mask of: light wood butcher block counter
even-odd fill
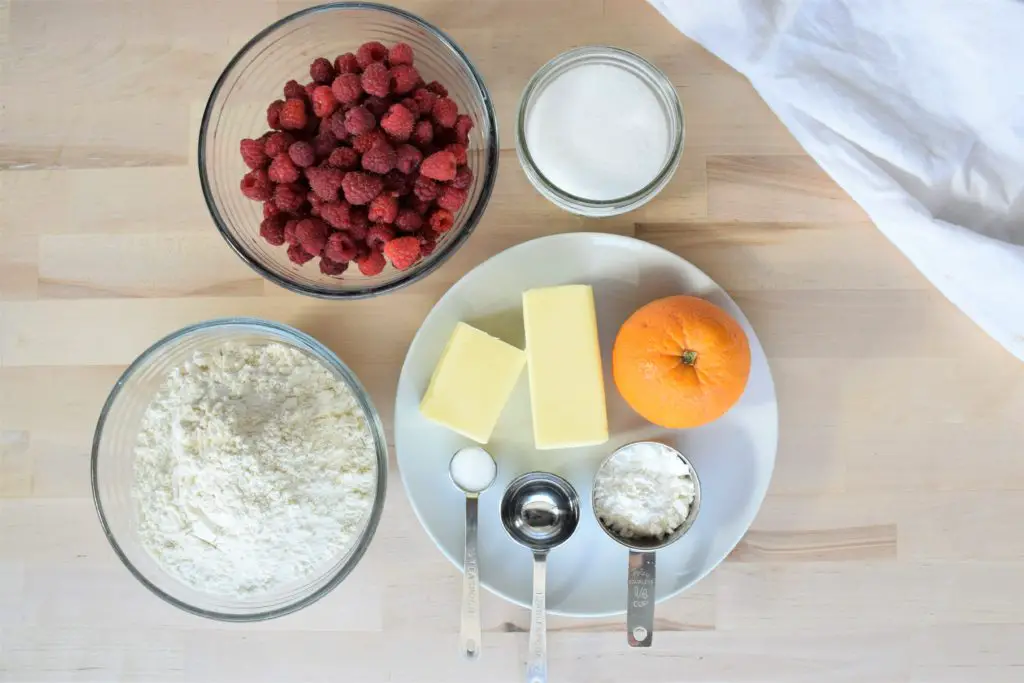
[[[482,605],[486,646],[481,660],[469,665],[456,654],[461,576],[433,545],[411,512],[392,459],[390,492],[380,530],[362,564],[335,592],[302,613],[256,625],[228,625],[186,615],[149,594],[117,560],[100,531],[89,492],[89,444],[102,401],[123,368],[155,339],[183,325],[218,316],[253,315],[293,324],[330,345],[363,379],[389,426],[399,370],[409,342],[432,304],[467,270],[515,243],[556,232],[603,231],[636,236],[685,256],[727,289],[749,317],[767,352],[778,390],[781,439],[772,487],[752,531],[722,566],[688,593],[659,607],[654,649],[629,652],[620,620],[553,619],[549,643],[552,683],[685,682],[1020,683],[1024,669],[1024,368],[939,294],[875,228],[860,209],[807,157],[743,77],[681,35],[641,0],[409,0],[400,4],[444,28],[475,59],[496,101],[502,147],[498,185],[483,222],[462,250],[427,280],[385,298],[341,304],[294,296],[262,280],[233,254],[213,228],[199,189],[195,158],[198,122],[211,85],[234,52],[260,28],[306,3],[259,0],[0,0],[0,681],[513,683],[522,680],[528,613],[487,594]],[[520,90],[537,67],[569,46],[605,42],[635,50],[662,67],[677,87],[687,116],[686,147],[678,174],[657,200],[614,220],[585,220],[562,212],[533,191],[516,160],[511,127]]]

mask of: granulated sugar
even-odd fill
[[[525,126],[526,143],[537,169],[554,185],[564,192],[589,200],[611,200],[625,197],[642,189],[657,177],[667,161],[670,141],[669,126],[665,111],[650,86],[628,69],[609,64],[594,63],[578,65],[555,77],[536,97],[526,117]]]
[[[654,443],[638,443],[621,450],[602,466],[595,480],[594,506],[597,516],[605,525],[625,539],[643,537],[663,538],[678,529],[686,520],[695,497],[695,486],[688,466],[670,448]]]
[[[276,343],[257,345],[227,343],[213,350],[196,352],[189,362],[171,372],[144,414],[135,452],[133,497],[137,504],[139,540],[156,562],[169,573],[199,591],[234,597],[252,597],[300,580],[356,543],[372,509],[377,477],[374,440],[364,412],[351,391],[315,359],[291,347]]]

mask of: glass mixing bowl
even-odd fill
[[[308,8],[277,21],[251,39],[230,62],[214,86],[201,122],[198,156],[201,186],[215,225],[232,249],[258,273],[282,287],[310,296],[337,299],[369,297],[402,288],[434,271],[466,241],[481,219],[496,181],[499,148],[496,119],[491,98],[481,77],[464,52],[438,28],[404,10],[377,4],[352,2],[327,4]],[[400,41],[410,44],[415,52],[415,66],[426,82],[437,80],[445,86],[461,112],[469,114],[476,124],[470,133],[468,163],[475,177],[466,202],[457,214],[453,228],[440,239],[434,252],[404,272],[388,266],[378,275],[366,278],[351,266],[340,279],[321,274],[315,260],[299,267],[288,259],[285,248],[271,246],[258,235],[263,206],[242,196],[238,184],[247,170],[239,154],[239,140],[257,137],[267,130],[266,109],[271,102],[282,97],[282,87],[289,79],[308,82],[310,61],[321,56],[333,60],[336,55],[355,51],[362,43],[374,40],[390,45]]]
[[[253,621],[279,617],[314,603],[338,585],[362,558],[377,528],[385,499],[387,475],[387,450],[383,425],[368,395],[356,377],[330,350],[306,334],[284,325],[246,317],[210,321],[184,328],[160,340],[135,360],[114,385],[98,420],[93,443],[91,461],[92,492],[101,525],[115,553],[138,580],[159,597],[184,610],[200,616],[229,621]],[[362,409],[376,445],[376,485],[373,502],[357,542],[345,552],[321,564],[303,580],[254,597],[242,599],[210,594],[192,588],[161,568],[141,544],[137,531],[137,507],[131,495],[134,481],[134,449],[143,414],[169,372],[191,358],[195,351],[217,347],[228,340],[253,344],[279,342],[315,358],[352,392]]]

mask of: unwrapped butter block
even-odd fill
[[[529,290],[523,293],[523,308],[534,436],[536,449],[551,449],[603,444],[609,439],[603,376],[593,291],[589,285],[567,285]]]
[[[441,356],[420,406],[422,415],[481,444],[486,444],[513,389],[526,361],[525,352],[460,321],[456,327]]]

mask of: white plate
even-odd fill
[[[487,448],[499,464],[497,480],[481,497],[479,527],[480,576],[484,587],[511,601],[528,607],[531,597],[531,556],[505,534],[497,509],[503,489],[516,476],[531,470],[547,470],[567,478],[581,495],[581,521],[573,537],[549,555],[547,605],[553,614],[594,617],[624,612],[628,551],[607,537],[598,526],[591,507],[592,480],[602,459],[622,444],[639,439],[665,439],[686,455],[697,471],[702,487],[702,507],[693,528],[675,544],[658,552],[657,600],[677,595],[708,573],[728,555],[752,523],[769,485],[777,450],[778,422],[775,390],[763,349],[745,317],[728,295],[699,269],[670,252],[636,239],[604,234],[561,234],[531,241],[506,250],[466,274],[433,308],[409,348],[398,386],[395,415],[395,445],[402,479],[416,514],[434,542],[457,567],[463,567],[465,497],[452,485],[446,468],[453,453],[472,442],[423,418],[417,407],[455,323],[464,321],[523,349],[521,293],[530,288],[575,283],[590,284],[594,288],[604,368],[611,440],[603,446],[544,451],[533,448],[527,374],[523,373]],[[752,366],[748,387],[738,404],[716,422],[691,430],[666,430],[650,425],[627,406],[616,391],[610,372],[610,354],[616,331],[634,310],[657,298],[682,293],[701,296],[725,309],[742,324],[751,342]]]

